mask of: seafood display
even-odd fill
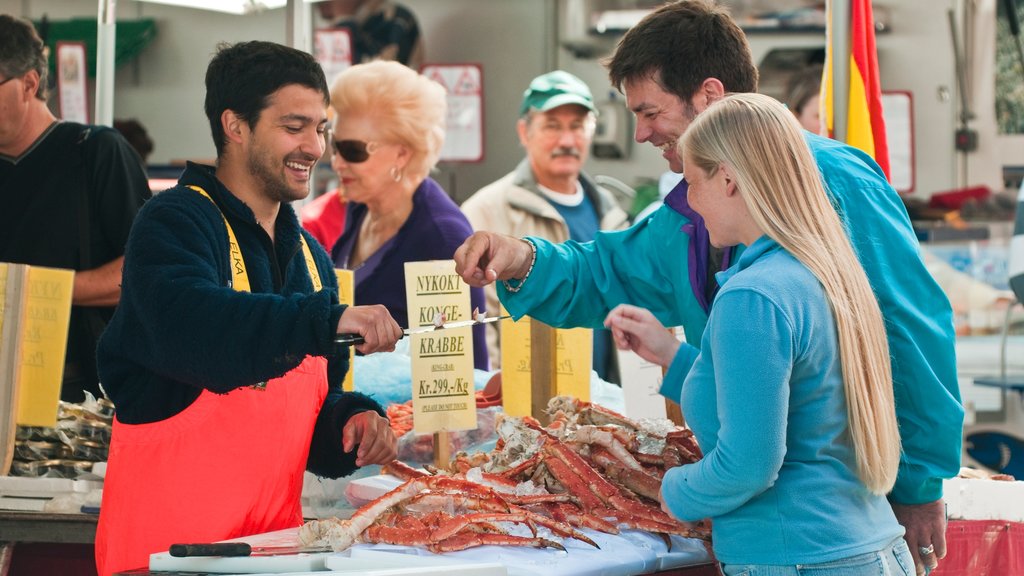
[[[632,420],[597,405],[566,397],[556,397],[548,404],[549,425],[543,426],[533,418],[498,415],[495,426],[499,438],[493,452],[458,453],[447,469],[416,469],[396,459],[382,470],[404,481],[401,485],[359,509],[348,519],[329,518],[307,522],[299,532],[303,545],[327,545],[339,552],[357,542],[397,544],[423,547],[434,552],[454,551],[484,545],[502,545],[565,549],[560,541],[571,539],[597,546],[581,529],[617,534],[621,529],[636,529],[663,535],[674,535],[709,540],[709,527],[680,523],[662,510],[658,502],[661,479],[668,468],[698,460],[702,455],[690,431],[665,420]]]

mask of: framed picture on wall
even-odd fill
[[[482,162],[484,157],[483,136],[484,118],[482,68],[480,64],[426,64],[421,71],[423,75],[441,84],[447,90],[447,127],[445,140],[440,157],[441,161],[471,162]]]
[[[881,98],[889,151],[891,185],[900,193],[912,193],[915,188],[915,167],[913,101],[912,94],[908,91],[883,91]]]
[[[324,71],[328,86],[332,85],[335,77],[353,64],[353,47],[350,30],[341,28],[328,28],[314,31],[314,57],[321,65]]]
[[[57,42],[57,53],[56,66],[58,93],[60,115],[63,120],[88,124],[88,99],[87,95],[88,79],[85,44],[81,42],[62,42]]]

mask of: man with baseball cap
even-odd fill
[[[536,77],[524,93],[517,123],[519,139],[527,154],[514,171],[478,191],[461,206],[476,231],[488,231],[520,237],[535,236],[558,242],[569,240],[584,242],[593,240],[598,230],[622,229],[628,225],[628,216],[616,203],[612,194],[599,186],[582,171],[595,129],[597,109],[588,86],[577,77],[564,71],[558,70]],[[617,381],[608,331],[594,331],[594,368],[603,379]],[[492,367],[500,367],[499,334],[496,323],[488,332],[488,344]],[[500,306],[494,284],[486,287],[488,312],[497,311]]]

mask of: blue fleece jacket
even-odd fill
[[[878,550],[904,533],[884,496],[871,495],[856,475],[856,464],[849,435],[846,402],[835,322],[824,289],[811,272],[769,237],[762,237],[747,248],[735,266],[718,275],[722,287],[716,298],[699,352],[683,387],[681,406],[705,455],[702,461],[667,470],[661,487],[664,501],[678,518],[693,521],[711,517],[715,555],[724,563],[787,565],[821,563]]]
[[[353,414],[371,409],[384,414],[379,404],[362,394],[342,392],[340,384],[348,367],[348,348],[336,348],[332,340],[345,307],[339,304],[336,277],[330,260],[314,238],[302,230],[291,205],[282,205],[276,222],[274,242],[259,226],[252,211],[217,180],[212,167],[189,164],[176,187],[161,193],[145,204],[134,223],[127,244],[120,303],[98,346],[100,382],[115,404],[119,421],[138,425],[167,419],[188,407],[204,389],[220,394],[278,377],[298,366],[307,355],[327,356],[330,390],[318,417],[307,469],[323,476],[338,477],[355,471],[355,451],[343,454],[341,437],[343,426]],[[227,231],[221,213],[230,223],[242,251],[252,293],[233,290]],[[312,251],[324,288],[314,293],[298,236],[303,234]],[[202,187],[218,205],[189,188],[188,184]]]

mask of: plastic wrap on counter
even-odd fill
[[[490,451],[497,439],[494,422],[496,417],[503,410],[499,405],[486,408],[478,408],[477,413],[477,428],[472,430],[450,431],[449,436],[452,452],[464,451],[472,453]],[[398,459],[411,464],[423,464],[432,463],[434,450],[433,441],[433,434],[417,434],[411,430],[398,438]]]
[[[82,475],[90,473],[94,462],[64,459],[33,461],[28,462],[16,460],[12,462],[12,473],[17,476],[76,479]]]
[[[58,437],[62,442],[69,444],[82,441],[98,442],[108,446],[111,435],[111,425],[105,422],[90,420],[69,419],[58,421],[56,429]]]
[[[58,420],[96,421],[111,424],[114,416],[114,404],[109,400],[105,398],[97,399],[85,390],[86,400],[79,404],[60,401],[58,405]]]
[[[15,458],[11,468],[12,475],[18,476],[74,479],[91,472],[93,463],[107,460],[114,411],[112,402],[105,399],[96,399],[86,392],[86,401],[80,404],[60,402],[58,406],[58,420],[55,427],[19,426],[16,430]]]

